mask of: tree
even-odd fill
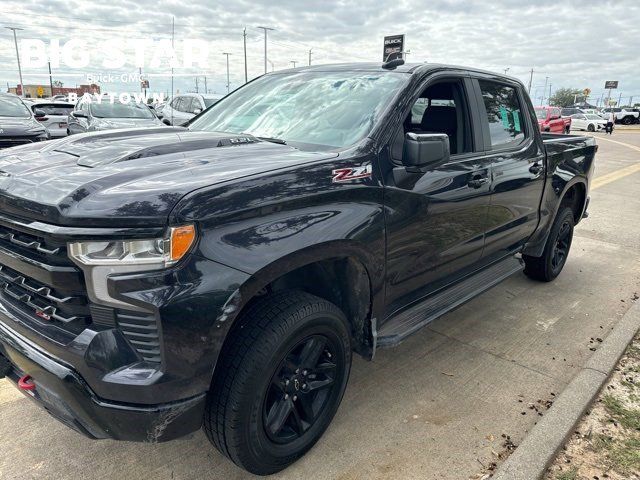
[[[554,106],[563,107],[568,107],[574,105],[576,101],[580,101],[584,99],[584,95],[582,90],[573,88],[561,88],[556,90],[549,100],[550,105]]]
[[[54,82],[53,80],[53,86],[59,88],[63,87],[63,82],[59,80],[55,80]]]

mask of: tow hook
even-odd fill
[[[18,387],[23,390],[30,391],[31,391],[35,390],[36,386],[31,376],[29,375],[25,375],[18,380]]]

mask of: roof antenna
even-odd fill
[[[405,61],[402,57],[393,59],[394,60],[389,60],[389,57],[393,55],[399,54],[403,55],[407,53],[408,52],[402,51],[400,52],[393,52],[388,55],[383,63],[382,68],[385,69],[389,70],[393,70],[399,66],[404,65]]]

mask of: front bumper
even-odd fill
[[[58,420],[90,438],[99,439],[107,438],[130,441],[159,442],[175,439],[198,430],[201,426],[205,404],[205,393],[178,402],[152,405],[139,405],[106,401],[98,398],[86,383],[75,370],[63,362],[48,355],[26,339],[0,323],[0,360],[7,359],[10,366],[3,372],[12,383],[18,387],[18,379],[28,374],[36,387],[32,390],[20,390],[28,397],[37,403]]]

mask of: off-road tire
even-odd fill
[[[218,450],[239,466],[258,476],[272,474],[287,467],[307,452],[323,434],[336,412],[343,396],[350,372],[352,355],[348,321],[340,309],[328,301],[301,291],[285,291],[267,295],[258,300],[243,314],[238,328],[234,328],[224,347],[214,376],[205,411],[204,429],[208,438]],[[334,385],[324,397],[322,405],[307,431],[284,445],[273,439],[265,425],[267,400],[273,398],[274,379],[280,370],[288,367],[292,350],[309,338],[327,338],[327,349],[322,352],[332,359],[338,367],[335,372]],[[290,422],[300,421],[298,413]],[[328,348],[333,349],[334,359]]]
[[[523,259],[525,263],[525,268],[524,273],[531,278],[537,280],[547,282],[553,281],[560,273],[566,263],[567,258],[569,254],[572,241],[574,226],[574,214],[571,208],[562,206],[556,217],[550,231],[542,256],[538,257],[523,255]],[[560,243],[563,243],[564,254],[558,263],[558,249]]]

